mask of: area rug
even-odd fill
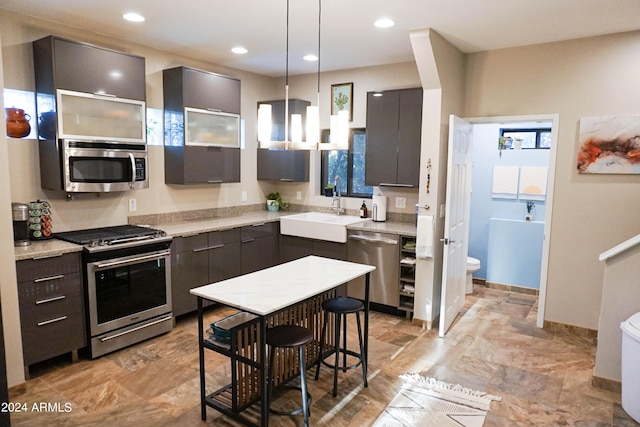
[[[478,427],[482,426],[492,401],[500,401],[501,397],[491,395],[455,384],[446,383],[430,377],[426,377],[416,374],[406,374],[399,376],[405,381],[402,388],[375,422],[373,427],[398,427],[435,426],[439,427],[452,426]]]

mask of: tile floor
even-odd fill
[[[331,397],[332,376],[329,368],[322,368],[319,381],[310,380],[310,391],[313,397],[311,426],[370,426],[400,388],[399,374],[415,372],[502,396],[502,401],[493,403],[484,426],[639,426],[620,407],[620,394],[591,387],[595,349],[593,342],[563,333],[551,333],[534,327],[537,310],[537,297],[475,286],[473,294],[467,296],[465,307],[445,338],[438,338],[436,331],[423,330],[402,318],[376,313],[371,314],[370,340],[369,388],[362,388],[361,371],[355,370],[340,374],[338,398]],[[12,426],[205,426],[235,426],[239,424],[209,408],[206,423],[200,420],[197,339],[197,320],[193,317],[179,321],[171,333],[91,361],[83,359],[73,365],[66,356],[33,367],[24,393],[13,391],[12,403],[25,403],[28,411],[11,415]],[[207,351],[208,381],[210,391],[225,385],[230,371],[227,358]],[[301,415],[296,417],[274,416],[270,419],[275,426],[302,426]],[[222,308],[207,312],[207,322],[214,321],[232,312]],[[50,403],[48,411],[34,412],[33,404]],[[355,329],[348,334],[355,339]]]

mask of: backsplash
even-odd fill
[[[192,210],[167,213],[128,216],[128,223],[136,225],[157,225],[218,218],[223,218],[237,216],[248,213],[266,210],[266,204],[254,204],[248,205]],[[331,208],[324,206],[314,206],[295,204],[291,204],[285,212],[306,212],[310,211],[328,213],[333,213]],[[415,215],[406,213],[387,212],[387,222],[415,223]],[[345,215],[358,216],[360,211],[355,209],[346,209]]]

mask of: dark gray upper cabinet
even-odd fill
[[[310,154],[308,150],[279,150],[259,149],[257,159],[257,176],[258,180],[280,181],[287,182],[309,182],[309,170]]]
[[[164,110],[181,111],[185,107],[189,107],[220,111],[229,113],[240,114],[240,80],[222,75],[181,66],[163,71],[164,93]]]
[[[240,182],[240,149],[214,146],[198,146],[185,144],[185,107],[236,114],[240,114],[240,80],[217,74],[185,67],[178,67],[163,70],[164,121],[165,145],[164,149],[165,161],[165,184],[207,184]]]
[[[306,150],[280,150],[258,149],[257,162],[257,180],[293,182],[309,182],[309,171],[310,153]],[[272,108],[272,140],[276,140],[283,141],[285,137],[284,133],[285,123],[285,100],[259,102],[258,104],[271,104]],[[294,114],[301,114],[303,123],[306,121],[306,107],[310,105],[310,102],[292,98],[289,102],[289,115]]]
[[[367,141],[366,150],[365,181],[366,185],[383,185],[417,187],[419,183],[419,167],[422,118],[422,88],[416,88],[378,92],[367,92],[367,118],[366,133]],[[379,93],[383,96],[373,96]]]
[[[69,40],[53,36],[49,36],[33,42],[34,56],[34,70],[39,93],[48,93],[54,95],[56,89],[63,89],[87,93],[95,93],[112,95],[117,97],[145,101],[146,97],[145,68],[145,58],[84,43]]]

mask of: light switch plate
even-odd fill
[[[242,202],[246,202],[247,200],[247,193],[246,191],[242,191],[241,194],[241,200]]]
[[[395,200],[395,207],[398,208],[406,208],[406,198],[404,197],[396,197]]]
[[[297,191],[296,194],[296,200],[301,200],[302,198],[301,191]]]

